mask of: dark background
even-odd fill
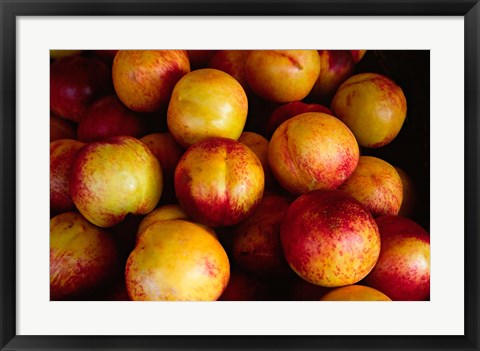
[[[406,171],[412,179],[417,197],[415,211],[411,217],[429,232],[430,224],[430,50],[369,50],[355,68],[355,73],[371,72],[383,74],[391,78],[403,89],[407,102],[407,117],[399,134],[390,144],[377,149],[361,148],[361,154],[378,157]]]

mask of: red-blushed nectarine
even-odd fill
[[[326,287],[336,287],[354,284],[364,278],[372,269],[377,261],[380,251],[380,237],[376,223],[367,209],[356,200],[344,192],[334,191],[316,190],[298,197],[290,206],[281,224],[280,235],[285,257],[291,268],[304,279],[314,284]]]
[[[385,215],[394,215],[398,214],[402,203],[403,195],[403,188],[401,179],[394,167],[387,162],[378,158],[370,156],[361,156],[358,165],[353,173],[338,189],[343,191],[349,194],[365,206],[371,212],[374,217]]]
[[[245,67],[247,58],[251,51],[249,50],[220,50],[212,57],[209,63],[209,67],[220,70],[227,73],[237,80],[242,86],[248,94],[249,86],[246,77]]]
[[[223,137],[237,140],[241,134],[245,125],[248,111],[248,104],[245,92],[240,84],[231,76],[224,72],[214,69],[201,69],[192,72],[183,77],[174,88],[167,112],[167,121],[168,127],[173,137],[180,145],[187,147],[195,143],[210,137]]]
[[[57,116],[77,122],[95,100],[102,96],[109,94],[112,90],[112,83],[109,69],[103,62],[92,58],[88,58],[80,56],[66,56],[53,63],[50,67],[50,109]]]
[[[342,287],[334,289],[325,294],[320,300],[323,301],[392,301],[389,297],[380,291],[367,286],[359,285],[350,285],[348,286]]]
[[[320,72],[313,88],[308,97],[313,101],[329,104],[336,91],[340,84],[353,74],[355,64],[349,50],[319,50],[320,60]]]
[[[269,141],[261,135],[257,133],[249,132],[243,132],[237,141],[249,147],[255,154],[261,163],[263,168],[265,179],[265,186],[266,188],[274,186],[275,179],[273,178],[268,161],[268,149]]]
[[[132,300],[169,301],[211,301],[216,300],[220,297],[228,283],[230,274],[230,267],[228,258],[223,248],[216,238],[204,228],[193,223],[181,220],[167,220],[154,223],[147,228],[129,257],[127,261],[125,274],[128,294]]]
[[[93,225],[76,212],[67,212],[56,216],[50,220],[50,294],[51,300],[59,300],[82,294],[97,286],[111,274],[117,261],[117,255],[114,241],[108,233]]]
[[[363,58],[366,53],[367,50],[350,50],[352,57],[355,63],[357,63]]]
[[[335,115],[347,125],[353,132],[360,146],[373,148],[377,148],[385,145],[389,143],[397,136],[401,129],[405,120],[407,111],[407,103],[402,90],[395,82],[383,75],[372,73],[361,73],[353,76],[346,80],[338,89],[332,101],[331,107]]]
[[[178,201],[186,213],[195,221],[213,227],[234,225],[247,218],[259,204],[263,195],[264,187],[264,175],[262,165],[254,153],[246,146],[236,141],[225,138],[210,138],[193,145],[186,151],[180,160],[175,171],[175,189]]]
[[[364,284],[379,290],[388,295],[393,301],[415,301],[426,300],[430,295],[430,238],[428,233],[419,225],[413,221],[407,218],[399,216],[383,216],[376,219],[380,233],[382,245],[380,255],[378,261],[373,269],[363,282]]]
[[[132,111],[125,107],[115,95],[109,95],[99,99],[94,103],[91,106],[82,117],[78,125],[77,134],[78,140],[86,142],[98,141],[116,136],[131,136],[136,138],[140,138],[146,134],[148,125],[146,119],[141,115]]]
[[[275,278],[280,277],[290,270],[285,260],[282,247],[280,241],[280,225],[289,206],[289,202],[282,196],[268,195],[263,197],[262,201],[256,211],[248,218],[233,229],[233,257],[238,266],[250,273],[263,278]]]
[[[124,136],[119,136],[88,144],[79,151],[75,159],[71,173],[70,188],[73,201],[78,209],[87,220],[100,227],[111,227],[122,221],[128,213],[147,215],[155,208],[161,196],[163,184],[161,167],[158,161],[145,144],[132,137]]]
[[[254,93],[266,100],[279,103],[283,103],[302,100],[309,94],[317,79],[320,71],[320,58],[316,50],[253,50],[249,55],[247,59],[245,68],[247,81]]]
[[[115,57],[112,68],[112,74],[114,87],[118,97],[127,107],[135,111],[144,113],[149,112],[159,111],[166,108],[175,84],[186,74],[190,71],[190,65],[187,53],[183,50],[119,50]]]
[[[318,189],[335,189],[345,181],[353,172],[358,163],[359,155],[359,148],[354,136],[348,128],[339,120],[333,116],[318,112],[311,112],[298,115],[284,122],[277,128],[270,141],[268,153],[269,162],[271,171],[282,187],[293,194],[299,194]]]
[[[74,160],[77,153],[85,144],[76,140],[66,139],[61,139],[50,143],[50,207],[54,212],[59,213],[70,211],[76,209],[70,194],[70,178]]]

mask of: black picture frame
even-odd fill
[[[1,232],[0,237],[0,295],[0,350],[43,350],[55,349],[78,350],[131,350],[154,349],[168,350],[189,349],[233,349],[240,350],[271,349],[334,350],[373,349],[418,350],[422,349],[479,350],[479,288],[478,200],[479,136],[478,119],[479,115],[480,5],[477,0],[422,0],[418,1],[404,0],[387,1],[383,0],[326,0],[278,0],[274,1],[256,0],[211,0],[205,1],[183,0],[147,0],[137,1],[105,0],[101,1],[87,0],[22,0],[16,1],[0,0],[1,30],[1,89],[0,104],[1,108],[0,129],[1,136],[0,171],[1,210],[0,215]],[[59,15],[92,16],[193,15],[222,15],[251,16],[264,15],[329,16],[333,15],[362,16],[388,15],[401,16],[464,16],[465,22],[465,256],[465,334],[461,336],[161,336],[29,336],[16,334],[16,152],[16,79],[16,16],[55,16]]]

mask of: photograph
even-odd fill
[[[321,49],[183,50],[90,50],[80,48],[76,50],[50,50],[50,238],[50,301],[316,301],[320,304],[326,301],[430,301],[430,50]]]

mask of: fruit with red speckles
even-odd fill
[[[68,56],[58,60],[50,66],[50,109],[54,114],[63,118],[78,122],[83,115],[94,101],[100,97],[109,94],[112,90],[112,86],[110,74],[108,67],[102,62],[96,59],[79,56]]]
[[[59,213],[70,211],[75,209],[70,193],[69,183],[74,160],[77,153],[85,144],[76,140],[66,139],[61,139],[50,143],[50,206],[52,211]]]
[[[189,73],[179,81],[174,90],[168,107],[167,118],[168,127],[173,137],[180,145],[187,147],[195,143],[210,137],[223,137],[237,140],[241,134],[245,125],[248,111],[248,102],[244,89],[233,77],[224,72],[214,69],[201,69]]]
[[[184,153],[177,166],[174,179],[177,198],[181,206],[188,215],[197,222],[213,227],[234,225],[247,218],[258,206],[263,195],[264,185],[264,175],[262,165],[254,153],[246,146],[236,141],[225,138],[210,138],[193,145]]]
[[[353,172],[358,163],[359,155],[359,148],[353,134],[343,123],[333,116],[318,112],[310,112],[295,116],[280,125],[272,136],[269,146],[268,155],[271,171],[282,187],[294,194],[299,194],[318,189],[334,189],[341,185]]]
[[[402,89],[394,82],[390,79],[382,75],[373,73],[361,73],[353,76],[346,80],[338,89],[332,101],[331,107],[335,115],[347,125],[353,132],[360,146],[373,148],[377,148],[385,145],[391,142],[397,136],[401,129],[405,120],[407,111],[407,103]]]
[[[364,284],[379,290],[388,295],[394,301],[415,301],[428,299],[430,294],[430,238],[428,233],[419,225],[413,221],[404,217],[398,216],[384,216],[376,219],[380,232],[382,243],[380,255],[377,263],[374,268],[364,280]]]
[[[309,104],[302,102],[292,102],[283,105],[275,109],[270,116],[266,124],[266,128],[265,129],[267,137],[271,138],[271,137],[275,131],[282,123],[291,118],[306,112],[320,112],[328,114],[333,115],[332,111],[326,107],[318,104]]]
[[[148,122],[143,116],[126,108],[115,95],[108,95],[97,100],[82,117],[79,123],[77,131],[78,140],[86,142],[98,141],[116,136],[132,136],[138,138],[143,136],[147,132]]]
[[[272,278],[286,275],[290,270],[285,260],[280,240],[280,224],[289,206],[289,202],[281,196],[268,195],[264,196],[257,210],[247,219],[238,225],[233,231],[233,257],[236,263],[242,268],[250,273],[260,277]]]
[[[220,297],[228,283],[230,274],[230,267],[228,257],[218,240],[205,229],[195,224],[181,220],[167,220],[156,222],[149,226],[141,237],[137,245],[130,255],[127,261],[125,274],[128,294],[132,300],[155,301],[211,301],[216,300]]]
[[[301,196],[296,199],[288,209],[280,229],[280,235],[285,257],[291,268],[300,276],[311,283],[326,287],[336,287],[354,284],[364,278],[372,269],[377,261],[380,251],[380,236],[377,225],[368,210],[356,200],[344,192],[317,190]]]
[[[175,85],[182,77],[190,71],[190,65],[187,53],[183,50],[119,50],[114,59],[112,70],[113,83],[117,94],[120,100],[129,108],[135,111],[144,113],[165,110]]]
[[[76,139],[76,128],[74,123],[59,117],[51,113],[50,116],[50,142],[61,139]]]
[[[268,162],[268,147],[269,141],[259,134],[251,132],[243,132],[237,141],[249,147],[255,154],[261,163],[263,168],[265,179],[265,187],[273,187],[275,181],[271,173],[270,168]]]
[[[162,168],[164,188],[161,199],[162,203],[176,202],[174,188],[174,175],[175,169],[184,151],[180,145],[176,143],[171,134],[167,132],[163,133],[155,133],[147,135],[139,140],[145,143],[158,160]]]
[[[357,63],[363,58],[366,53],[367,50],[350,50],[352,57],[355,63]]]
[[[56,216],[50,220],[50,296],[52,300],[59,300],[81,295],[96,287],[112,274],[117,261],[117,256],[114,242],[110,234],[91,224],[78,213],[74,212],[68,212]]]
[[[249,50],[220,50],[212,57],[209,63],[209,67],[220,70],[227,73],[233,77],[241,84],[244,89],[248,92],[249,88],[248,82],[247,82],[245,69],[246,61],[251,51]]]
[[[351,285],[348,286],[337,288],[329,292],[323,296],[320,300],[323,301],[392,301],[389,297],[380,291],[367,286],[359,285]]]
[[[88,144],[78,152],[73,165],[70,187],[72,199],[78,209],[87,220],[100,227],[111,227],[122,221],[128,213],[143,215],[147,214],[153,210],[159,201],[162,192],[163,180],[161,168],[158,161],[145,144],[132,137],[124,136],[119,136]]]
[[[256,277],[237,269],[232,269],[229,282],[222,295],[218,300],[223,301],[264,301],[268,299],[268,286],[264,280],[261,280]]]
[[[398,215],[408,217],[412,215],[415,211],[416,205],[416,190],[413,181],[408,173],[407,173],[402,169],[396,166],[395,168],[400,177],[402,181],[403,194],[403,198],[401,206]]]
[[[346,50],[319,50],[320,60],[321,62],[320,67],[321,67],[319,75],[313,88],[309,96],[313,101],[317,101],[325,103],[329,103],[340,84],[353,74],[353,70],[355,65],[350,51]]]
[[[201,68],[205,68],[208,66],[209,62],[214,55],[216,54],[217,50],[187,50],[188,55],[192,70],[196,70]]]
[[[402,203],[403,195],[403,190],[402,181],[398,173],[392,165],[385,161],[375,157],[367,156],[361,156],[358,165],[353,173],[338,189],[343,191],[349,194],[360,202],[371,212],[374,217],[385,215],[394,215],[398,214]]]
[[[255,94],[267,100],[279,103],[283,103],[302,100],[309,94],[317,79],[320,71],[320,59],[317,50],[254,50],[249,55],[246,62],[246,77],[249,85]]]

